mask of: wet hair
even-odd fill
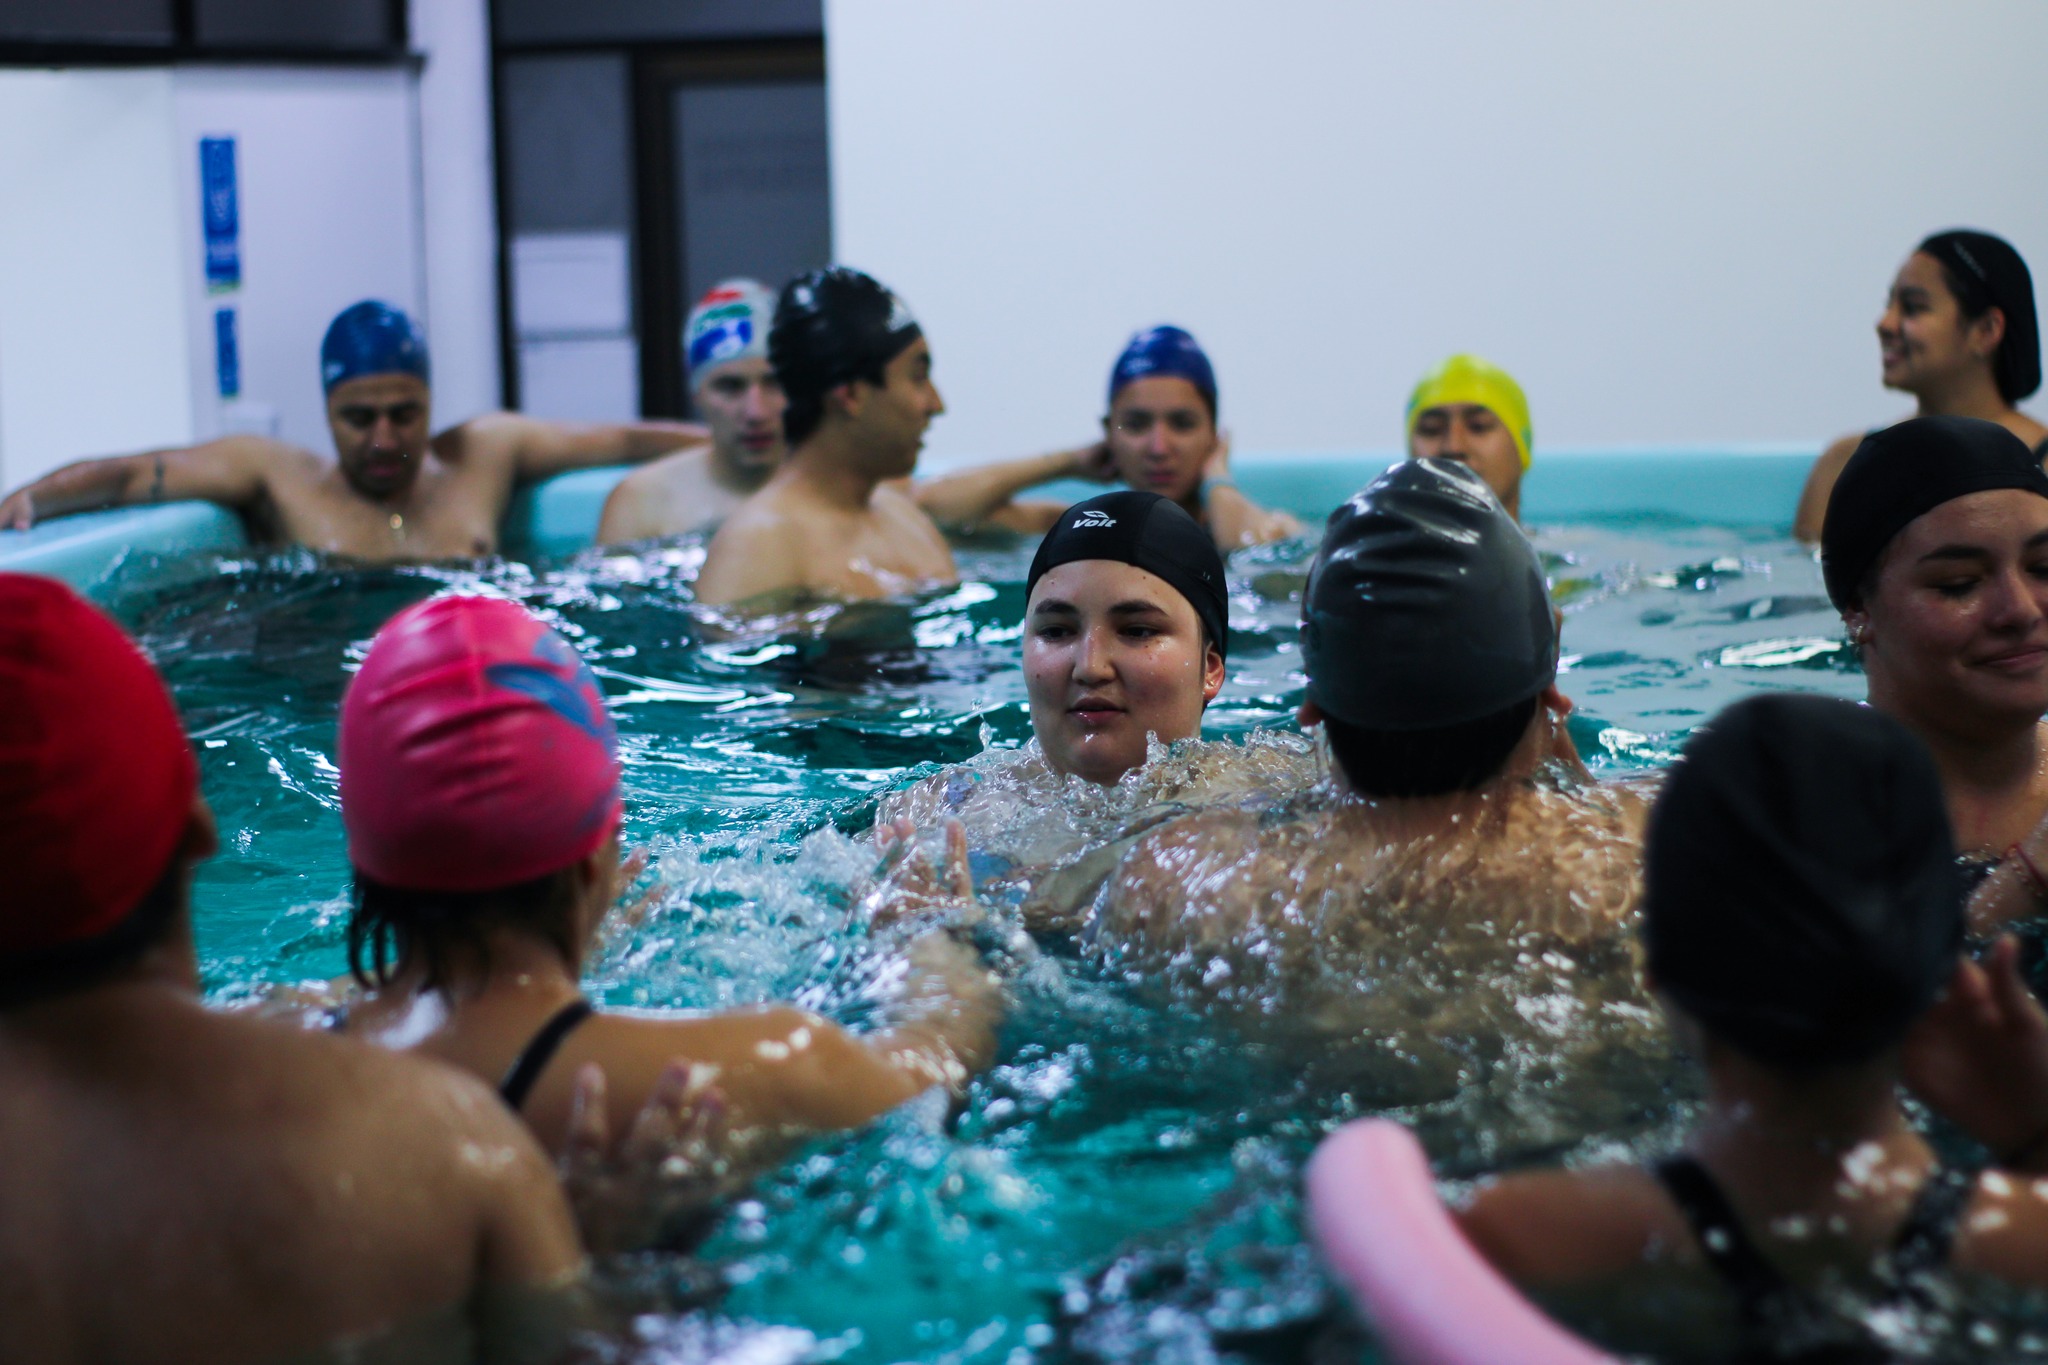
[[[787,400],[783,418],[785,439],[793,447],[809,437],[823,421],[825,396],[840,385],[858,381],[885,386],[885,367],[923,334],[903,301],[870,276],[847,267],[837,266],[805,273],[785,284],[777,299],[767,345],[769,360]]]
[[[417,960],[424,969],[423,987],[430,990],[446,982],[456,958],[467,957],[487,966],[489,931],[506,927],[535,934],[569,961],[575,954],[570,922],[576,896],[575,870],[572,866],[506,887],[474,892],[433,891],[390,887],[355,869],[352,910],[346,932],[349,973],[367,989],[387,985],[398,967]]]
[[[184,905],[188,864],[182,852],[174,854],[167,867],[128,914],[102,934],[11,957],[0,963],[0,1010],[91,988],[129,968],[165,939]]]
[[[1540,699],[1540,693],[1481,718],[1448,726],[1417,730],[1378,730],[1356,726],[1324,713],[1323,728],[1332,753],[1352,789],[1373,797],[1420,797],[1474,789],[1497,774],[1526,732]]]
[[[806,395],[800,398],[788,397],[783,413],[784,442],[792,449],[813,434],[822,423],[825,409],[825,393]],[[878,387],[885,387],[887,382],[882,365],[877,364],[870,369],[850,375],[845,382],[864,381]]]
[[[1945,282],[1966,322],[1976,322],[1996,306],[2005,318],[2005,334],[1991,360],[1995,382],[2003,400],[2014,404],[2038,390],[2041,380],[2039,325],[2030,274],[2023,258],[2009,243],[1992,234],[1966,229],[1956,229],[1930,235],[1916,249],[1939,262]]]

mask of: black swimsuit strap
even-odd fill
[[[1966,1168],[1948,1166],[1937,1159],[1917,1194],[1908,1216],[1893,1244],[1892,1264],[1903,1292],[1912,1292],[1912,1278],[1933,1273],[1947,1266],[1959,1221],[1976,1190],[1976,1173]]]
[[[1717,1181],[1694,1156],[1680,1152],[1659,1160],[1651,1169],[1687,1221],[1709,1265],[1728,1282],[1737,1295],[1747,1320],[1766,1299],[1793,1291],[1793,1286],[1755,1247]]]
[[[2048,438],[2044,438],[2041,442],[2034,447],[2034,454],[2045,462],[2048,462]]]
[[[593,1008],[587,1001],[580,998],[565,1006],[549,1019],[527,1044],[508,1071],[499,1088],[501,1096],[507,1105],[516,1112],[521,1110],[534,1085],[569,1033],[593,1014]]]

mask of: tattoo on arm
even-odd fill
[[[149,497],[151,502],[159,502],[163,499],[165,474],[164,465],[164,456],[158,452],[154,457],[154,466],[153,477]]]

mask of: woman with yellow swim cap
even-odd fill
[[[1415,387],[1406,409],[1407,445],[1409,458],[1451,458],[1467,464],[1486,481],[1509,513],[1519,519],[1519,487],[1531,461],[1532,437],[1527,401],[1519,384],[1502,369],[1476,356],[1461,353],[1451,356],[1427,372]]]

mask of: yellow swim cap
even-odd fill
[[[1507,372],[1477,356],[1462,353],[1451,356],[1425,374],[1414,389],[1407,406],[1406,431],[1411,439],[1418,415],[1426,409],[1453,403],[1468,403],[1486,407],[1506,425],[1517,444],[1523,469],[1528,470],[1532,457],[1532,434],[1527,401],[1521,387]]]

